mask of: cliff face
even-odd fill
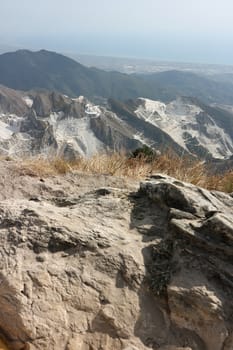
[[[81,156],[91,156],[99,153],[124,150],[130,152],[145,144],[162,152],[168,149],[181,156],[187,155],[207,160],[230,158],[233,151],[233,114],[217,107],[206,106],[198,101],[190,98],[179,98],[166,104],[159,101],[155,101],[143,98],[122,102],[111,99],[101,105],[97,105],[89,101],[85,97],[71,98],[55,92],[41,91],[20,92],[0,86],[0,155],[9,155],[15,157],[27,157],[32,155],[55,156],[71,159]]]
[[[76,174],[42,179],[21,175],[14,163],[0,163],[0,185],[2,189],[0,196],[0,237],[1,269],[0,300],[1,306],[0,337],[11,350],[29,349],[36,350],[100,350],[142,350],[149,349],[172,350],[233,350],[233,271],[232,267],[233,245],[233,197],[217,192],[210,192],[165,176],[157,175],[140,184],[112,177]]]

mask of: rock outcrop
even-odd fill
[[[141,98],[122,102],[111,99],[107,100],[100,100],[97,104],[82,96],[71,98],[60,93],[48,91],[32,91],[24,92],[16,91],[0,86],[0,155],[7,155],[19,158],[32,155],[55,156],[62,157],[71,160],[80,156],[92,156],[98,153],[123,150],[130,152],[145,145],[162,152],[172,149],[174,153],[180,156],[184,155],[207,160],[212,163],[215,158],[214,168],[225,169],[229,168],[230,163],[225,161],[233,155],[233,114],[217,107],[211,107],[204,105],[198,100],[190,98],[179,98],[167,104],[157,101]]]
[[[1,182],[0,207],[0,301],[1,305],[0,338],[10,350],[36,349],[45,350],[144,350],[149,349],[166,350],[233,350],[233,197],[219,192],[211,192],[163,175],[156,175],[141,184],[111,177],[76,174],[43,179],[19,175],[15,166],[4,162],[0,167]]]

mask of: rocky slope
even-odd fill
[[[233,151],[233,114],[217,107],[209,107],[196,100],[188,98],[179,98],[167,104],[161,102],[141,98],[134,100],[129,100],[124,103],[112,99],[107,102],[98,105],[90,102],[84,96],[72,99],[64,95],[53,92],[39,91],[22,92],[9,89],[2,86],[0,90],[0,154],[20,157],[24,156],[41,154],[65,157],[71,159],[81,156],[90,156],[98,152],[113,150],[118,151],[123,149],[129,151],[133,150],[145,144],[161,151],[171,149],[179,155],[187,154],[207,159],[216,158],[220,159],[229,158]]]
[[[170,147],[179,153],[179,146],[183,154],[188,153],[203,158],[226,158],[231,156],[233,151],[233,114],[217,107],[212,107],[205,105],[196,99],[185,97],[179,97],[176,99],[166,104],[160,101],[156,101],[143,98],[139,98],[136,100],[130,100],[123,103],[118,101],[110,100],[111,109],[126,122],[135,127],[138,131],[138,135],[144,142],[156,147]],[[156,135],[153,139],[152,135]],[[171,143],[172,139],[173,145]]]
[[[118,150],[124,148],[129,150],[137,148],[141,143],[132,136],[137,132],[126,126],[115,114],[103,107],[92,104],[86,98],[82,97],[72,99],[60,94],[53,92],[32,92],[25,93],[2,87],[0,89],[0,153],[4,155],[20,156],[36,155],[41,154],[57,156],[64,156],[70,159],[77,157],[78,155],[89,156],[99,152],[113,149]]]
[[[10,350],[36,349],[45,350],[144,350],[148,349],[165,350],[233,350],[233,229],[233,197],[219,192],[210,192],[162,175],[156,175],[141,183],[101,175],[93,176],[74,173],[61,177],[39,178],[26,176],[18,164],[11,162],[0,162],[0,208],[1,218],[0,227],[1,279],[0,288],[0,338]]]

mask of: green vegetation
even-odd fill
[[[143,147],[138,148],[132,152],[131,153],[129,157],[130,159],[133,158],[145,159],[145,161],[149,162],[153,162],[151,161],[155,160],[157,154],[155,150],[150,147],[146,145],[141,146]]]

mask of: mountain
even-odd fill
[[[132,74],[130,75],[117,72],[107,72],[103,70],[94,68],[88,68],[69,58],[57,53],[44,50],[33,52],[26,50],[19,50],[19,51],[7,53],[0,55],[0,84],[4,85],[11,88],[25,91],[33,89],[44,89],[56,91],[67,95],[71,97],[82,95],[93,100],[97,96],[119,100],[124,100],[133,98],[144,97],[165,102],[173,101],[178,96],[187,96],[196,97],[207,103],[233,104],[233,85],[229,82],[215,81],[206,77],[188,72],[178,71],[169,71],[155,74],[141,75]]]
[[[113,107],[114,103],[120,105],[121,103],[117,101],[110,101],[111,105],[107,107],[93,104],[83,96],[73,99],[58,93],[52,92],[31,92],[25,93],[2,87],[0,90],[0,97],[8,94],[10,100],[9,105],[12,107],[8,111],[8,104],[2,105],[2,112],[0,115],[0,152],[3,154],[16,155],[20,156],[24,155],[46,153],[70,158],[74,158],[79,155],[90,156],[98,152],[102,152],[112,150],[119,151],[124,149],[130,151],[135,149],[145,144],[152,145],[156,149],[173,148],[175,152],[181,155],[185,152],[170,136],[155,126],[140,120],[132,113],[127,120],[121,113],[116,113]],[[14,104],[11,99],[13,93],[16,96]]]
[[[203,158],[222,158],[231,156],[233,152],[233,114],[218,107],[211,107],[204,104],[195,98],[186,98],[178,97],[178,98],[166,104],[160,101],[156,101],[143,98],[137,99],[137,104],[132,107],[132,102],[128,101],[126,108],[131,109],[131,113],[137,116],[141,123],[146,122],[147,125],[158,128],[168,135],[179,145],[188,152]],[[165,145],[168,142],[164,140]]]
[[[233,104],[233,81],[219,81],[200,75],[189,72],[180,71],[176,70],[167,71],[158,73],[143,75],[139,75],[142,77],[152,86],[156,86],[160,87],[160,92],[159,99],[165,101],[169,101],[176,98],[178,96],[188,96],[195,97],[207,103],[214,103]]]
[[[1,107],[0,120],[0,153],[17,156],[36,154],[46,154],[64,156],[70,159],[79,156],[77,155],[89,156],[96,153],[114,149],[119,150],[123,148],[130,150],[138,147],[142,144],[132,136],[137,132],[131,128],[127,128],[115,114],[103,107],[92,104],[86,98],[82,97],[73,99],[58,93],[52,92],[31,92],[27,93],[12,90],[8,88],[0,87],[0,102],[2,96],[6,99],[7,94],[9,97],[9,103],[5,102]],[[13,102],[12,95],[16,96]]]
[[[149,85],[137,77],[131,77],[125,74],[114,72],[107,72],[93,68],[88,68],[65,56],[44,50],[37,52],[33,52],[26,50],[20,50],[15,52],[7,53],[0,55],[0,83],[11,88],[21,90],[40,89],[54,90],[72,96],[84,95],[88,97],[92,97],[96,95],[106,97],[112,96],[116,98],[129,98],[141,95],[144,90],[146,95],[150,93]]]
[[[28,107],[27,102],[24,98],[22,93],[18,91],[11,89],[5,87],[0,85],[0,113],[3,114],[5,113],[10,114],[16,114],[17,116],[21,116],[25,114],[28,110]]]
[[[124,102],[110,98],[107,104],[103,105],[95,104],[83,96],[72,98],[56,92],[40,91],[21,92],[0,86],[0,154],[16,156],[23,156],[43,154],[63,157],[73,159],[79,156],[91,156],[99,152],[126,150],[130,152],[143,145],[147,145],[158,151],[163,152],[171,149],[180,156],[187,155],[209,160],[213,158],[222,159],[231,157],[233,153],[233,114],[218,107],[211,107],[193,98],[178,98],[168,103],[142,98],[128,100]]]

